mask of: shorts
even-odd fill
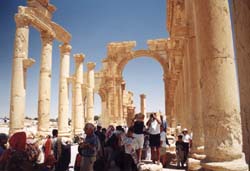
[[[144,134],[135,134],[134,132],[133,136],[136,144],[136,151],[138,149],[142,149],[143,148],[144,140]]]
[[[159,148],[160,146],[160,134],[157,134],[153,135],[155,134],[150,134],[149,136],[149,140],[150,144],[149,145],[150,147],[154,147]]]
[[[162,156],[166,154],[166,149],[168,148],[164,147],[161,147],[160,150],[160,156]]]

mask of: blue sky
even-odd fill
[[[51,0],[51,3],[57,7],[57,9],[53,16],[53,21],[59,24],[69,31],[72,35],[72,51],[71,56],[76,53],[84,53],[86,57],[83,70],[86,70],[86,62],[92,61],[97,63],[96,71],[100,70],[101,66],[101,61],[106,55],[106,47],[109,42],[127,41],[132,40],[138,42],[135,50],[148,48],[146,42],[150,39],[167,38],[168,34],[166,28],[166,0],[76,0],[72,1],[68,0]],[[153,59],[146,57],[142,57],[131,61],[125,66],[123,74],[128,90],[134,92],[134,100],[136,107],[136,111],[139,111],[139,94],[143,93],[147,95],[147,111],[164,111],[164,86],[162,78],[163,74],[162,69],[159,63]],[[1,0],[0,11],[0,83],[0,117],[8,115],[9,111],[10,93],[11,73],[15,28],[14,15],[17,11],[17,6],[26,4],[26,0]],[[38,90],[41,44],[39,32],[33,28],[30,28],[29,47],[29,57],[35,58],[36,62],[28,71],[27,80],[26,115],[30,117],[37,117]],[[58,87],[60,56],[58,47],[61,42],[53,41],[53,54],[51,92],[51,117],[56,119],[58,108]],[[100,98],[97,94],[95,97],[95,113],[99,114],[101,110]],[[71,59],[71,75],[74,70],[74,64],[72,56]]]

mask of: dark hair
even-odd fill
[[[177,135],[179,136],[177,137],[182,139],[183,136],[181,135]]]
[[[53,129],[52,132],[53,137],[58,136],[58,130],[57,129]]]

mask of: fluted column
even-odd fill
[[[248,166],[246,164],[244,155],[242,152],[242,136],[238,88],[233,47],[232,33],[230,19],[229,5],[227,0],[208,0],[204,1],[200,0],[195,0],[195,14],[197,21],[197,34],[199,54],[201,58],[201,80],[202,102],[203,120],[204,118],[205,152],[206,158],[203,160],[202,165],[203,169],[211,171],[214,170],[229,170],[231,171],[248,170]]]
[[[50,108],[51,88],[51,78],[52,58],[52,49],[53,37],[48,33],[43,31],[41,32],[42,48],[41,56],[40,69],[39,87],[38,108],[38,133],[41,134],[45,134],[49,133],[50,119]]]
[[[142,115],[143,113],[145,117],[146,115],[146,95],[145,94],[141,94],[140,97],[140,108]]]
[[[61,57],[60,60],[60,67],[59,94],[59,100],[58,119],[58,127],[59,135],[62,136],[69,136],[68,123],[69,104],[69,100],[68,93],[69,95],[68,89],[68,85],[67,78],[69,77],[70,65],[70,52],[72,48],[69,44],[64,44],[59,46],[60,48]]]
[[[83,106],[82,93],[83,75],[83,63],[85,56],[82,54],[76,54],[74,55],[75,63],[75,80],[74,87],[75,85],[74,92],[75,90],[74,103],[74,133],[77,134],[81,134],[83,127],[84,123],[83,118]]]
[[[75,134],[75,77],[74,75],[68,78],[68,82],[72,83],[71,84],[71,95],[72,99],[71,106],[71,134],[73,138]]]
[[[88,62],[87,65],[87,121],[85,122],[92,122],[93,124],[94,120],[94,87],[95,82],[94,82],[95,80],[94,69],[96,65],[96,64],[92,62]]]
[[[17,131],[22,130],[24,127],[25,104],[26,98],[26,87],[25,78],[26,76],[24,60],[28,58],[28,51],[29,29],[29,21],[25,18],[17,14],[16,14],[15,18],[16,24],[16,29],[14,47],[14,51],[12,69],[11,91],[10,104],[10,131],[9,129],[10,134]]]
[[[250,73],[250,69],[249,65],[250,61],[250,35],[249,37],[250,29],[250,5],[249,0],[233,0],[233,13],[235,36],[235,40],[237,59],[239,78],[240,96],[240,100],[242,124],[243,132],[243,150],[246,155],[246,160],[249,165],[250,163],[250,147],[249,149],[250,143],[250,101],[249,97],[250,91],[250,76],[249,78]]]

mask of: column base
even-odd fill
[[[211,162],[205,163],[201,162],[202,170],[203,171],[248,171],[248,166],[245,161],[244,156],[243,158],[231,161],[217,162]]]
[[[201,160],[193,158],[188,158],[188,171],[200,171],[202,168],[201,164]]]
[[[11,135],[17,132],[20,132],[25,131],[24,128],[11,128],[13,129],[9,129],[9,135]]]
[[[69,131],[59,131],[58,134],[59,137],[71,137],[71,135]]]
[[[74,135],[82,135],[83,131],[82,129],[76,129],[72,132],[74,132]]]
[[[40,136],[45,137],[52,134],[51,133],[50,131],[37,131],[37,136],[39,137]]]

